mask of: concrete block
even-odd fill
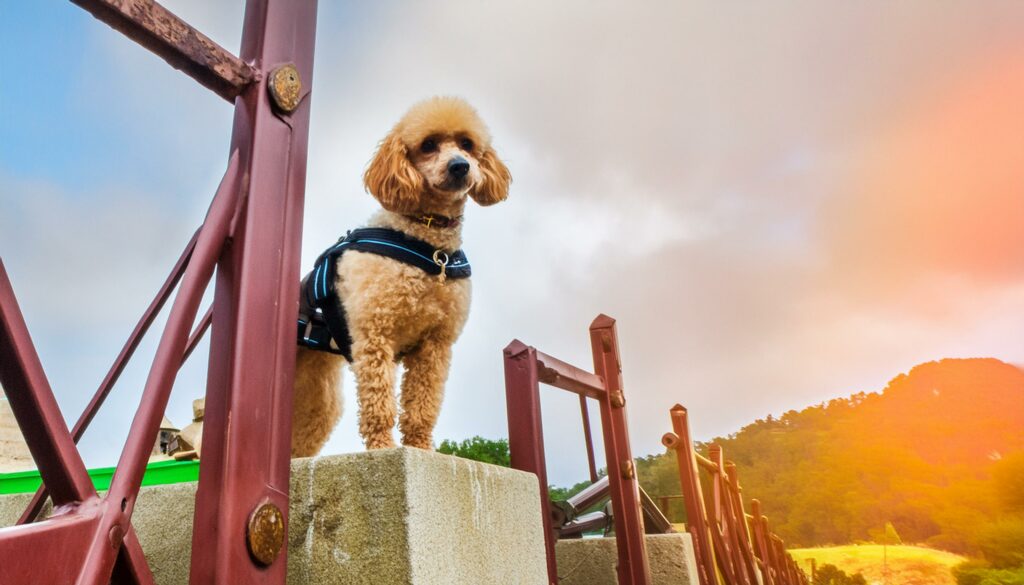
[[[0,527],[10,526],[16,523],[30,501],[32,494],[15,494],[11,495],[4,495],[0,496]]]
[[[583,539],[559,540],[556,545],[556,556],[560,585],[617,585],[616,567],[618,560],[615,538],[589,538]],[[699,585],[695,559],[690,535],[685,533],[647,535],[645,541],[653,585]]]
[[[535,475],[421,450],[400,448],[292,461],[288,584],[443,585],[535,585],[547,585],[539,496]],[[143,487],[132,521],[159,585],[187,584],[195,484]],[[30,496],[0,496],[0,527],[14,523]]]

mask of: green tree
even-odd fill
[[[993,475],[994,485],[999,503],[1005,512],[1020,514],[1024,514],[1024,451],[1020,451],[1001,458],[993,467]]]
[[[1002,569],[1019,568],[1024,569],[1024,516],[1007,516],[993,521],[980,531],[977,537],[979,547],[983,556],[993,567]]]
[[[999,569],[993,568],[981,561],[968,561],[952,568],[953,575],[958,585],[1024,585],[1024,567],[1013,569]]]
[[[867,585],[866,579],[859,572],[853,575],[849,575],[834,565],[830,564],[824,564],[816,570],[814,579],[812,585]]]
[[[591,484],[590,480],[584,481],[567,488],[550,485],[549,488],[549,496],[552,501],[563,501],[575,495]]]
[[[437,450],[438,452],[463,458],[506,467],[510,467],[510,456],[508,440],[503,438],[494,440],[488,439],[478,436],[458,442],[451,440],[443,440]]]

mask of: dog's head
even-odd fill
[[[388,210],[403,213],[442,210],[461,206],[467,195],[481,205],[491,205],[506,199],[511,178],[509,171],[492,148],[487,128],[473,108],[462,99],[451,97],[436,97],[419,102],[410,109],[380,144],[364,175],[365,188]]]

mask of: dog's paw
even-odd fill
[[[365,443],[367,450],[382,449],[393,448],[397,446],[389,433],[388,435],[372,436],[365,437]]]
[[[429,435],[420,435],[416,436],[407,436],[403,437],[402,444],[407,447],[411,447],[428,450],[433,450],[432,440]]]

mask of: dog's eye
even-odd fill
[[[468,152],[473,150],[474,144],[472,140],[467,138],[463,138],[460,142],[460,147],[464,150]]]
[[[421,144],[420,150],[425,153],[429,153],[437,151],[438,148],[436,140],[432,138],[426,138]]]

